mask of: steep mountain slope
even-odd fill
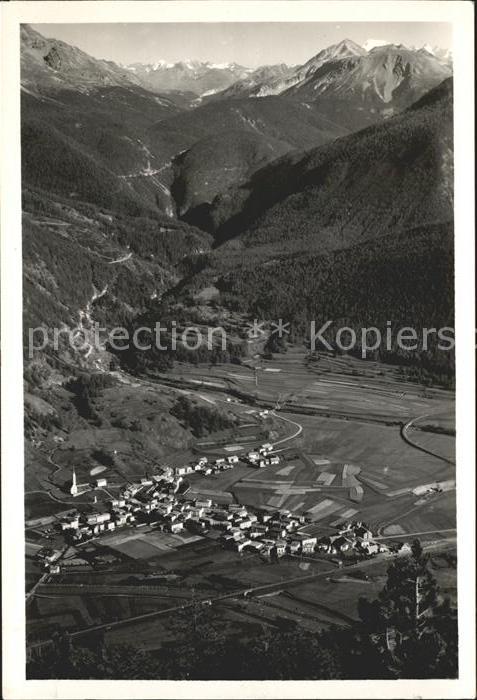
[[[287,143],[292,147],[304,147],[325,142],[347,131],[323,117],[317,111],[289,101],[284,101],[279,97],[271,97],[263,100],[248,99],[240,100],[228,100],[201,106],[196,109],[163,120],[151,127],[150,136],[152,145],[158,152],[176,154],[204,138],[237,129],[245,132],[257,134]]]
[[[164,160],[151,152],[148,142],[148,130],[151,125],[190,106],[190,97],[182,93],[157,94],[144,89],[133,75],[111,62],[97,60],[63,42],[45,38],[26,24],[21,27],[22,163],[25,183],[64,195],[137,214],[145,210],[161,210],[172,216],[174,209],[164,172],[169,167]]]
[[[133,74],[114,63],[109,61],[95,59],[79,49],[59,40],[46,38],[24,23],[21,27],[21,66],[22,84],[26,90],[39,93],[65,89],[73,89],[78,91],[87,92],[93,86],[131,86],[140,84]]]
[[[349,39],[345,39],[338,43],[322,50],[315,56],[310,59],[301,67],[297,73],[298,76],[308,77],[318,70],[319,68],[327,63],[351,58],[362,57],[366,55],[366,50],[361,46]]]
[[[190,211],[212,201],[219,192],[246,179],[256,170],[289,151],[291,146],[286,142],[251,131],[244,131],[237,129],[219,133],[215,136],[209,136],[197,142],[174,160],[174,179],[171,189],[177,209],[177,216],[187,219],[187,212],[192,219],[195,215]]]
[[[95,202],[99,205],[111,206],[114,201],[124,212],[158,209],[172,213],[170,193],[162,182],[160,170],[164,163],[155,158],[148,145],[147,135],[150,125],[167,114],[177,114],[180,110],[175,105],[139,88],[108,87],[91,89],[88,94],[69,90],[57,91],[54,98],[22,93],[22,163],[25,183],[77,199]]]
[[[442,52],[425,49],[412,49],[401,45],[397,46],[378,41],[369,42],[369,51],[350,40],[344,40],[321,51],[304,64],[285,74],[252,81],[240,81],[209,99],[220,99],[232,97],[260,97],[266,95],[279,95],[317,108],[324,117],[351,130],[357,130],[398,112],[410,105],[426,92],[451,75],[451,67]]]
[[[382,235],[340,250],[300,252],[292,255],[275,250],[273,255],[256,248],[241,256],[239,252],[226,255],[216,252],[215,266],[208,271],[221,293],[216,302],[236,306],[261,319],[282,319],[291,323],[292,331],[306,334],[313,319],[317,330],[328,321],[333,321],[327,338],[332,339],[340,326],[348,325],[355,329],[358,337],[363,327],[376,326],[384,332],[387,321],[391,321],[394,329],[403,326],[412,326],[418,331],[423,328],[453,326],[453,228],[451,220],[443,223],[426,225],[397,232],[381,231]],[[449,368],[453,358],[441,352],[443,365]],[[380,359],[387,359],[384,347]],[[435,348],[435,337],[430,345]]]
[[[168,294],[171,300],[184,303],[212,285],[219,291],[213,302],[217,305],[245,312],[258,319],[284,319],[295,336],[308,337],[311,321],[315,321],[317,331],[323,323],[332,322],[325,336],[332,342],[338,328],[348,326],[360,337],[362,327],[377,327],[384,336],[388,320],[394,329],[409,325],[415,329],[453,327],[453,262],[452,83],[448,79],[397,117],[304,154],[289,154],[256,173],[248,184],[218,197],[210,213],[220,240],[236,236],[202,258],[202,269]],[[381,347],[376,359],[419,366],[447,387],[453,382],[453,353],[439,350],[436,336],[426,346],[407,350],[397,346],[394,330],[389,347]]]
[[[94,337],[93,320],[108,329],[128,323],[133,317],[144,311],[154,298],[159,297],[180,280],[189,259],[210,249],[210,236],[183,223],[172,221],[164,215],[131,216],[115,209],[84,202],[74,202],[69,198],[25,187],[23,193],[23,314],[25,334],[24,343],[28,345],[29,329],[46,328],[51,344],[54,338],[54,329],[60,329],[59,346],[47,346],[44,353],[51,357],[59,356],[64,360],[92,368],[109,367],[109,356],[97,345],[90,347]],[[80,335],[75,352],[68,340],[67,332],[76,330]],[[43,358],[42,351],[33,353],[33,361]],[[33,335],[35,347],[41,340],[41,336]]]
[[[157,209],[174,217],[178,205],[182,216],[189,208],[208,203],[226,187],[250,176],[254,170],[289,150],[321,144],[346,132],[323,118],[315,110],[275,98],[257,101],[223,101],[219,106],[205,105],[190,111],[190,98],[184,93],[157,94],[129,80],[140,83],[142,78],[111,63],[94,59],[67,44],[44,38],[26,25],[22,30],[22,89],[23,164],[26,182],[31,186],[134,214]],[[204,75],[204,64],[182,65],[181,72]],[[263,77],[275,71],[275,67],[267,67],[255,72]],[[228,70],[243,71],[242,67],[229,66],[212,69],[221,72]],[[216,175],[221,164],[227,169],[225,178]],[[181,157],[182,152],[194,147],[194,152],[188,157]],[[168,70],[167,66],[158,66],[154,74]],[[52,67],[51,52],[60,57]]]
[[[278,65],[262,66],[251,72],[244,78],[235,82],[224,90],[215,92],[209,95],[205,94],[200,98],[200,102],[216,101],[220,99],[239,98],[257,96],[264,96],[267,92],[262,93],[264,85],[280,83],[293,75],[296,69],[285,64],[276,64]]]
[[[216,285],[222,306],[265,317],[295,318],[304,330],[306,320],[324,313],[357,324],[411,311],[414,319],[451,319],[452,197],[452,87],[450,79],[422,94],[449,70],[426,50],[412,51],[398,47],[377,47],[368,53],[347,40],[320,53],[290,75],[285,67],[266,68],[247,85],[248,72],[241,86],[255,90],[278,79],[286,95],[241,98],[237,95],[190,108],[190,95],[174,92],[162,95],[142,87],[140,76],[23,28],[22,79],[22,137],[25,324],[90,330],[93,319],[106,325],[131,324],[165,295],[171,301],[181,301],[184,319],[194,294],[204,286]],[[349,130],[397,109],[405,111],[357,134]],[[104,360],[87,349],[80,360],[90,366]],[[409,108],[411,94],[420,98]]]
[[[256,169],[289,150],[325,143],[347,132],[323,117],[317,111],[278,97],[260,99],[230,100],[207,104],[190,111],[160,121],[149,130],[150,150],[172,161],[170,188],[181,216],[191,207],[211,202],[214,197],[232,183],[239,183]]]
[[[163,174],[170,167],[148,147],[148,131],[151,125],[170,115],[178,115],[189,103],[181,94],[157,95],[123,78],[123,71],[111,64],[94,59],[62,42],[45,39],[25,25],[22,29],[22,62],[21,83],[24,292],[25,327],[82,328],[90,324],[93,310],[108,324],[129,317],[142,310],[152,297],[159,296],[181,276],[180,267],[189,256],[206,251],[210,246],[210,236],[184,223],[170,220],[174,214],[173,202]],[[84,358],[90,363],[98,360],[94,353]]]
[[[365,55],[366,51],[353,41],[346,39],[322,50],[304,64],[287,71],[282,70],[278,75],[274,72],[270,75],[261,76],[257,73],[256,78],[250,86],[246,81],[231,86],[228,90],[220,94],[223,98],[233,97],[259,97],[282,94],[288,89],[302,82],[320,67],[328,62]]]
[[[425,224],[451,220],[452,213],[452,82],[448,80],[427,95],[411,109],[387,121],[303,154],[290,154],[257,172],[248,183],[218,196],[211,206],[208,217],[209,230],[213,231],[219,241],[237,236],[233,246],[282,245],[295,248],[312,246],[316,249],[330,249],[344,246],[391,231],[404,230]]]
[[[301,100],[312,100],[319,96],[324,97],[328,95],[336,98],[359,102],[368,109],[387,109],[386,113],[391,113],[390,108],[401,109],[408,106],[423,94],[450,75],[450,70],[433,56],[425,51],[413,51],[401,46],[388,45],[372,49],[368,54],[355,58],[334,59],[320,66],[307,76],[306,80],[290,89],[287,94]]]
[[[170,63],[160,61],[154,64],[147,64],[135,63],[126,67],[132,78],[148,89],[161,92],[173,90],[189,91],[197,95],[223,90],[236,81],[244,78],[253,71],[235,63],[221,64],[213,64],[209,62],[189,61]]]

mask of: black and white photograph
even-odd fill
[[[268,21],[256,21],[244,3],[136,3],[156,12],[155,19],[122,21],[122,3],[7,3],[32,6],[31,21],[18,20],[14,38],[19,123],[18,254],[21,283],[16,361],[23,375],[16,388],[23,408],[15,464],[4,458],[4,471],[15,470],[20,490],[3,492],[19,509],[18,527],[4,519],[4,539],[14,538],[23,573],[13,584],[20,591],[24,628],[16,649],[25,683],[62,682],[66,697],[135,697],[131,695],[74,695],[78,681],[194,681],[311,681],[425,682],[417,695],[427,698],[426,682],[442,681],[441,697],[458,697],[452,683],[463,678],[474,643],[464,619],[475,615],[475,602],[463,592],[463,575],[471,588],[475,553],[472,538],[475,467],[469,426],[460,428],[459,417],[473,415],[473,359],[456,376],[457,356],[473,332],[474,281],[459,272],[457,251],[473,256],[472,189],[466,203],[453,165],[457,137],[455,84],[472,93],[472,74],[459,76],[457,25],[445,12],[474,13],[469,3],[413,3],[430,7],[424,19],[398,18],[398,3],[380,3],[375,19],[363,20],[333,3],[331,20],[316,1],[309,18],[283,17],[263,2]],[[207,9],[206,19],[169,19],[162,4]],[[67,22],[66,9],[98,6],[98,14]],[[16,271],[11,259],[2,254],[2,278]],[[470,334],[455,332],[464,313]],[[186,689],[180,697],[209,697]],[[381,697],[409,697],[386,689]],[[291,697],[278,687],[269,697]],[[223,19],[226,4],[237,19]],[[4,420],[12,419],[4,396]],[[469,208],[456,215],[456,201]],[[351,683],[342,696],[354,697]]]

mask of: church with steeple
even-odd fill
[[[71,495],[75,496],[78,495],[78,488],[76,479],[76,475],[74,467],[73,466],[72,480],[72,484],[70,490]]]

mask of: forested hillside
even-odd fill
[[[316,249],[343,247],[363,239],[428,223],[447,221],[452,218],[452,82],[448,81],[428,96],[423,104],[385,122],[305,153],[288,155],[257,172],[248,183],[232,188],[217,197],[208,211],[207,224],[219,242],[234,237],[246,247],[262,244],[293,244],[298,240]]]
[[[23,32],[22,145],[25,324],[76,327],[85,318],[130,325],[157,318],[164,297],[169,315],[180,300],[181,314],[194,313],[196,293],[211,285],[218,291],[221,308],[265,318],[283,318],[291,321],[302,336],[310,320],[336,320],[356,328],[364,324],[382,326],[387,320],[420,325],[453,325],[452,289],[453,211],[452,80],[445,80],[402,113],[355,133],[335,123],[320,106],[320,97],[311,103],[284,96],[241,97],[239,93],[191,108],[190,98],[182,93],[155,94],[141,86],[138,78],[111,63],[98,61],[65,44],[54,45],[34,32]],[[290,89],[296,93],[319,78],[326,65],[351,61],[361,79],[368,63],[378,69],[374,53],[344,42],[311,58]],[[422,87],[445,71],[433,57],[413,55],[412,85]],[[288,81],[292,73],[283,69],[258,72],[257,76]],[[441,365],[433,347],[424,360]],[[343,91],[355,89],[343,73]],[[387,47],[394,61],[404,51]],[[331,88],[326,90],[327,100],[339,99]],[[238,352],[236,348],[227,349],[229,358]],[[400,76],[398,89],[408,84]]]
[[[211,236],[182,222],[174,221],[154,211],[139,217],[89,202],[72,202],[70,198],[35,189],[25,188],[23,194],[23,270],[24,320],[25,328],[35,328],[42,324],[51,328],[58,327],[65,323],[72,328],[78,324],[83,309],[94,303],[94,315],[109,326],[128,321],[143,310],[150,299],[176,284],[181,274],[180,268],[190,257],[208,250]]]
[[[453,326],[453,249],[452,84],[447,81],[423,98],[415,107],[379,126],[375,126],[299,156],[286,156],[256,173],[248,184],[218,197],[210,209],[208,221],[217,239],[214,253],[202,256],[201,271],[170,294],[186,303],[202,288],[213,284],[220,292],[219,304],[264,319],[283,319],[291,323],[296,333],[306,338],[312,320],[319,326],[330,319],[335,330],[343,324],[357,330],[376,325],[384,334],[388,320],[396,327],[413,325],[416,329]],[[426,351],[396,351],[395,337],[390,350],[380,352],[383,360],[409,362],[432,368],[444,383],[452,382],[453,353],[437,351],[435,335]]]

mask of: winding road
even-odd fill
[[[296,431],[293,434],[272,443],[271,443],[274,449],[276,446],[292,440],[300,435],[303,431],[303,426],[300,424],[294,421],[276,413],[274,410],[270,413],[276,418],[284,421],[296,427]]]
[[[433,415],[432,413],[428,413],[413,418],[403,425],[401,429],[401,435],[404,441],[408,443],[411,446],[427,454],[443,461],[451,465],[455,465],[455,461],[449,459],[443,456],[424,447],[410,438],[408,432],[410,428],[412,428],[414,423],[418,421]]]

